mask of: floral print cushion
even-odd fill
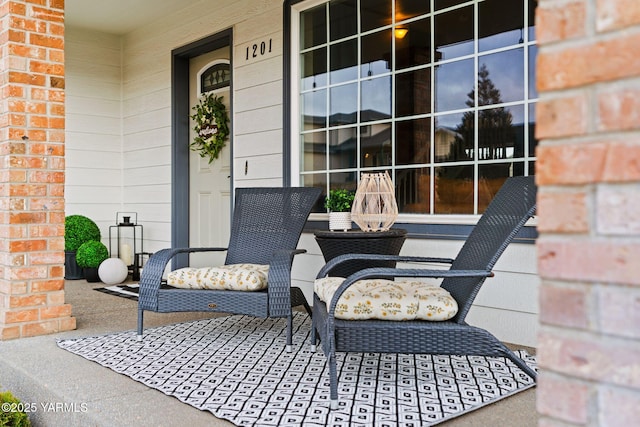
[[[339,319],[350,320],[357,320],[376,319],[401,321],[406,320],[419,320],[442,321],[454,317],[458,310],[457,302],[446,290],[436,285],[411,280],[395,281],[383,279],[364,279],[358,281],[349,287],[341,296],[336,306],[335,317]],[[343,283],[344,279],[339,277],[329,277],[315,280],[314,290],[320,299],[328,305],[339,286]]]
[[[167,277],[167,284],[174,287],[192,289],[236,290],[247,291],[255,291],[267,288],[268,271],[269,265],[247,264],[231,264],[218,267],[212,267],[194,268],[190,267],[178,269],[169,273]]]

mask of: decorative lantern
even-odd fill
[[[352,221],[356,223],[363,231],[387,231],[395,221],[398,215],[398,210],[395,195],[395,191],[393,183],[388,173],[363,173],[355,195],[351,213]]]

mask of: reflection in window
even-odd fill
[[[441,65],[437,67],[435,80],[436,86],[436,112],[441,112],[466,108],[467,95],[474,86],[474,62],[471,58]]]
[[[335,170],[340,169],[355,168],[357,164],[357,127],[350,127],[348,128],[338,128],[329,132],[329,168]]]
[[[534,17],[537,0],[334,0],[318,5],[315,0],[304,10],[304,2],[296,2],[300,26],[300,50],[293,70],[299,70],[300,123],[296,123],[303,152],[300,166],[301,184],[322,187],[325,193],[332,188],[356,188],[358,177],[364,171],[389,171],[394,180],[400,212],[424,214],[481,214],[507,176],[533,174],[535,163],[535,110],[538,94],[535,87],[535,62],[537,54]]]
[[[332,46],[330,52],[330,83],[335,84],[356,79],[358,77],[357,66],[357,41],[353,39],[333,45]]]
[[[327,86],[327,78],[326,69],[327,65],[326,60],[326,49],[322,48],[308,52],[302,55],[301,62],[302,60],[302,90],[309,90]]]
[[[334,0],[329,3],[330,17],[330,41],[338,40],[356,34],[358,26],[357,19],[357,0]]]
[[[408,33],[402,38],[396,38],[395,43],[395,58],[396,70],[400,70],[419,65],[428,64],[432,62],[431,51],[431,20],[429,17],[396,26],[396,28],[406,29]]]
[[[385,166],[389,166],[392,164],[391,127],[390,122],[385,124],[380,124],[367,126],[367,131],[361,134],[361,167],[366,168]]]
[[[346,85],[338,86],[330,88],[330,117],[329,126],[337,126],[356,123],[357,119],[356,113],[357,109],[357,103],[358,99],[357,94],[358,89],[357,84],[350,84]]]
[[[466,55],[472,54],[474,47],[474,11],[473,6],[468,6],[436,15],[434,22],[434,29],[435,33],[434,37],[436,50],[442,54],[442,59],[447,60]]]
[[[368,79],[361,82],[361,110],[360,115],[361,122],[366,122],[376,120],[386,119],[391,117],[391,78],[388,76],[380,78]]]
[[[431,68],[424,68],[410,72],[406,72],[401,74],[396,74],[395,96],[396,102],[396,117],[402,117],[426,114],[431,112],[431,100],[430,96],[431,90]]]
[[[478,60],[480,66],[480,70],[478,74],[478,85],[482,86],[490,74],[490,80],[495,88],[500,91],[500,102],[521,101],[524,97],[525,86],[524,83],[524,53],[522,49],[514,49],[493,54],[481,56]],[[479,105],[491,105],[489,104],[479,103]]]
[[[367,35],[361,38],[361,66],[360,77],[364,78],[390,72],[391,56],[391,31],[387,30]]]

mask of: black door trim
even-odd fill
[[[171,91],[171,103],[172,107],[171,116],[172,135],[171,148],[171,170],[172,178],[171,201],[171,247],[176,248],[189,246],[189,137],[190,123],[189,116],[191,112],[189,104],[189,60],[194,57],[228,46],[230,51],[230,63],[233,64],[232,29],[228,29],[172,50]],[[172,263],[173,269],[188,266],[188,254],[181,254],[173,259]],[[231,163],[231,172],[230,187],[233,183],[233,166]],[[233,77],[229,91],[233,94]],[[230,142],[231,155],[233,159],[233,144]],[[230,100],[230,110],[233,111],[232,96]]]

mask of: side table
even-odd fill
[[[393,228],[387,231],[366,232],[358,230],[348,231],[332,231],[318,230],[313,233],[322,252],[326,263],[339,255],[360,253],[369,254],[375,254],[398,255],[406,238],[406,230]],[[364,268],[385,267],[394,268],[396,263],[392,261],[373,261],[353,260],[341,264],[329,272],[331,276],[346,277]]]

